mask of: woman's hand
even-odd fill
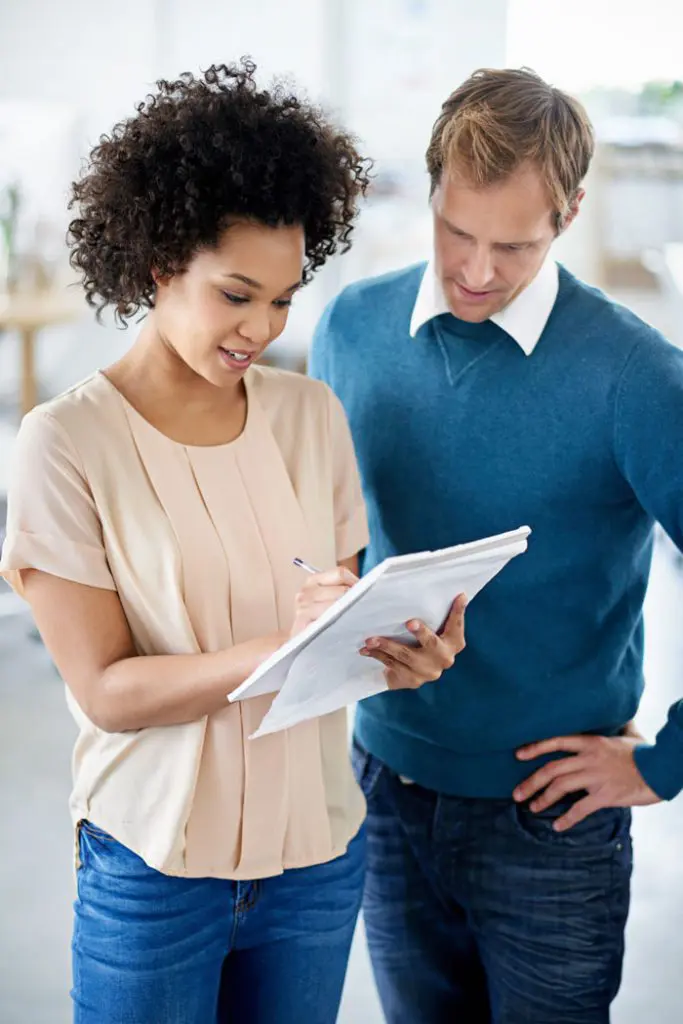
[[[456,656],[465,648],[464,615],[467,599],[461,594],[454,603],[444,626],[437,634],[420,621],[412,620],[406,624],[417,641],[416,646],[380,637],[369,638],[360,652],[363,656],[375,658],[385,666],[385,676],[389,689],[417,689],[425,683],[437,681],[445,671],[453,666]]]
[[[333,604],[346,593],[358,581],[358,577],[345,567],[340,566],[335,569],[309,576],[306,582],[297,595],[295,601],[295,619],[289,637],[294,637],[310,624],[315,621]]]

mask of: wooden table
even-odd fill
[[[0,330],[17,330],[21,338],[21,366],[20,409],[22,417],[38,403],[38,390],[35,366],[35,351],[38,332],[47,327],[56,326],[77,320],[85,313],[85,306],[79,294],[67,294],[66,290],[0,294]]]

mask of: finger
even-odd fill
[[[309,592],[305,603],[309,604],[318,604],[325,603],[330,604],[347,594],[349,590],[349,586],[341,586],[335,587],[330,586],[318,588]]]
[[[399,641],[394,641],[387,638],[372,638],[365,644],[371,649],[381,650],[392,658],[397,664],[401,664],[410,672],[420,676],[426,680],[438,678],[443,672],[446,667],[450,667],[453,659],[445,646],[440,644],[437,648],[428,650],[420,647],[413,647]]]
[[[536,799],[530,804],[530,810],[535,813],[539,813],[549,808],[571,793],[576,793],[587,789],[590,781],[584,772],[566,775],[556,780]]]
[[[345,567],[339,566],[334,569],[312,575],[306,583],[305,588],[311,587],[344,586],[348,588],[358,582],[358,578]]]
[[[348,593],[348,588],[320,588],[319,590],[301,591],[296,598],[296,606],[303,612],[309,611],[319,615],[322,607],[331,605]]]
[[[387,668],[394,671],[398,671],[402,668],[396,661],[383,651],[380,649],[371,649],[367,647],[364,647],[360,649],[359,653],[365,657],[370,658],[379,662]]]
[[[434,659],[436,666],[441,672],[452,667],[456,656],[464,647],[464,642],[458,646],[452,642],[445,639],[418,620],[413,620],[406,624],[418,641],[419,645],[428,657]]]
[[[548,754],[558,752],[581,753],[589,747],[592,737],[577,735],[556,737],[523,747],[516,752],[519,760],[532,760]]]
[[[465,633],[465,610],[468,602],[465,595],[461,594],[454,601],[445,623],[441,631],[441,635],[447,638],[448,642],[454,645],[457,651],[463,650],[466,646]]]
[[[411,647],[382,637],[374,637],[367,640],[365,646],[373,653],[381,653],[394,662],[406,666],[414,664],[409,655],[417,653],[418,648]]]
[[[593,795],[589,795],[573,805],[567,813],[557,819],[553,827],[556,832],[564,832],[573,827],[581,821],[605,806],[599,797]]]
[[[436,633],[419,620],[410,620],[406,625],[407,629],[411,632],[421,647],[426,648],[432,648],[436,647],[443,642]]]
[[[385,668],[385,676],[389,689],[417,689],[423,682],[428,681],[418,677],[402,664],[380,649],[371,650],[364,646],[359,652],[366,657],[369,657],[381,663]]]
[[[522,802],[532,798],[537,793],[545,789],[558,778],[577,771],[580,767],[577,763],[577,757],[567,757],[550,762],[539,769],[516,788],[512,796],[517,802]]]

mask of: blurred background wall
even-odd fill
[[[423,155],[441,101],[477,66],[529,65],[555,84],[581,95],[595,121],[599,146],[582,215],[557,246],[557,254],[575,273],[608,290],[683,345],[683,4],[669,0],[575,0],[569,5],[549,0],[198,0],[178,0],[0,0],[0,528],[2,532],[8,463],[22,408],[54,394],[114,359],[131,343],[136,327],[121,332],[108,317],[100,327],[70,282],[63,241],[68,186],[93,142],[116,121],[131,114],[157,78],[251,55],[265,85],[273,75],[286,76],[344,120],[377,162],[377,183],[360,220],[353,252],[333,262],[296,300],[287,331],[273,348],[274,361],[302,368],[314,324],[328,299],[347,281],[429,256],[430,226]],[[70,730],[58,679],[13,596],[0,592],[0,1023],[59,1024],[69,1019],[67,991],[71,887],[69,829],[66,808]],[[638,863],[626,982],[614,1019],[620,1024],[641,1021],[672,1024],[683,1016],[677,987],[683,944],[674,924],[683,897],[681,811],[678,805],[648,810],[637,825]],[[643,712],[645,725],[655,728],[669,699],[680,695],[680,568],[663,539],[648,602],[648,693]],[[380,1019],[360,930],[342,1011],[345,1022],[372,1024]]]

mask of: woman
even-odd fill
[[[358,199],[368,184],[367,168],[348,137],[290,94],[257,90],[251,63],[167,82],[99,144],[73,194],[80,214],[70,225],[73,265],[80,270],[91,305],[112,305],[123,320],[149,310],[137,339],[120,361],[31,413],[23,422],[17,446],[2,572],[31,605],[38,627],[67,686],[68,703],[79,726],[71,803],[77,838],[78,889],[73,945],[75,1020],[81,1024],[207,1024],[211,1021],[326,1024],[336,1017],[363,879],[363,800],[349,769],[343,712],[250,742],[270,702],[267,696],[228,706],[225,696],[286,640],[316,618],[356,580],[357,554],[367,541],[365,516],[349,434],[340,406],[325,386],[299,376],[253,365],[284,327],[293,295],[330,254],[347,247]],[[440,638],[418,623],[414,648],[371,637],[364,653],[383,662],[391,687],[414,686],[439,676],[463,641],[460,605]],[[306,580],[291,561],[298,556],[326,570]]]

